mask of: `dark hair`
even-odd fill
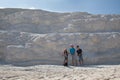
[[[75,46],[78,48],[79,48],[79,45]]]

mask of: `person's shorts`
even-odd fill
[[[83,57],[81,56],[79,56],[79,61],[83,61]]]
[[[65,60],[68,60],[68,56],[65,56]]]

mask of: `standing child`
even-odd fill
[[[68,52],[66,48],[63,53],[65,54],[63,54],[64,56],[64,64],[62,65],[67,66],[68,66]]]
[[[83,49],[80,49],[79,45],[76,46],[77,50],[76,50],[79,60],[79,64],[82,65],[83,63],[82,50]]]
[[[72,47],[68,50],[70,50],[70,53],[72,57],[72,64],[74,67],[75,62],[77,66],[77,63],[75,51],[74,45],[71,44],[70,47]]]

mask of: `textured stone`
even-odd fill
[[[119,64],[120,62],[120,15],[94,15],[87,13],[82,12],[72,13],[58,13],[50,12],[39,10],[34,10],[14,9],[0,9],[0,61],[3,61],[9,63],[15,63],[17,64],[26,62],[30,64],[62,64],[63,62],[63,58],[62,53],[65,47],[69,49],[69,45],[72,44],[77,45],[78,43],[83,50],[83,55],[85,64]],[[69,54],[69,61],[71,60],[71,56]]]
[[[71,43],[77,45],[78,43],[83,50],[83,54],[84,58],[86,64],[115,64],[119,63],[120,59],[119,60],[120,54],[120,45],[119,47],[120,41],[120,33],[116,32],[108,33],[60,33],[42,34],[35,34],[29,33],[23,32],[25,33],[19,32],[12,32],[8,32],[8,33],[4,39],[4,42],[9,43],[7,46],[6,44],[6,53],[4,53],[6,62],[16,62],[33,61],[39,61],[36,63],[57,64],[62,64],[63,59],[62,55],[62,51],[64,48],[68,48],[69,50],[69,46]],[[15,36],[16,34],[20,34],[16,37],[18,38],[13,37],[9,37],[9,40],[15,39],[10,43],[9,42],[7,39],[7,38],[9,34],[12,34],[12,36]],[[71,58],[69,54],[69,58],[71,61]],[[23,39],[23,43],[22,41]],[[19,42],[16,42],[17,41]]]

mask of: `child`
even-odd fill
[[[67,66],[68,66],[68,52],[66,48],[63,53],[64,57],[64,64],[62,65]]]
[[[70,48],[69,50],[72,58],[72,64],[74,67],[75,62],[77,66],[76,54],[75,51],[76,53],[75,47],[74,49],[74,44],[73,46],[71,43]]]
[[[78,55],[79,60],[79,64],[82,65],[83,63],[82,51],[83,50],[79,48],[79,45],[76,46],[77,50],[76,51]]]

